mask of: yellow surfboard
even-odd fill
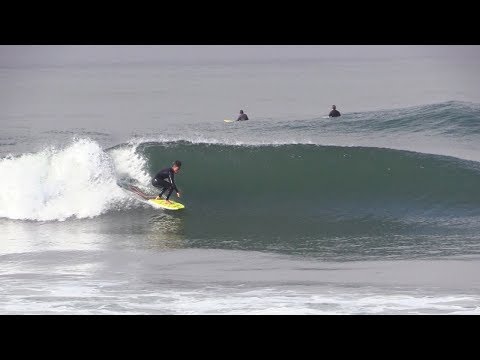
[[[147,201],[155,207],[162,208],[170,210],[178,210],[183,209],[186,207],[182,204],[171,200],[169,204],[165,199],[161,199],[157,200],[155,199],[151,199]]]
[[[229,123],[234,122],[234,120],[228,119],[224,119],[224,122]]]

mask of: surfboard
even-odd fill
[[[229,123],[234,122],[234,120],[229,119],[225,119],[224,122]]]
[[[148,202],[153,205],[152,206],[170,210],[178,210],[186,208],[183,204],[170,200],[169,204],[165,199],[158,199],[160,200],[152,199],[148,200]]]
[[[155,196],[150,196],[146,194],[141,190],[137,187],[131,184],[119,182],[116,183],[124,189],[132,193],[141,201],[150,205],[155,208],[161,208],[171,210],[178,210],[186,208],[183,204],[170,200],[171,203],[168,203],[165,199],[161,199],[157,200]]]

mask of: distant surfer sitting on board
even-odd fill
[[[336,106],[334,105],[332,107],[332,111],[329,113],[329,117],[338,117],[342,115],[340,113],[337,109],[336,111]]]
[[[239,116],[236,121],[244,121],[249,120],[248,116],[245,114],[243,110],[240,110],[240,112]]]
[[[167,196],[166,197],[166,201],[170,203],[169,199],[173,191],[175,189],[177,197],[181,197],[179,191],[175,184],[174,177],[180,170],[182,164],[179,160],[173,161],[172,167],[167,168],[160,170],[152,180],[152,186],[162,189],[160,193],[156,199],[158,200],[161,199],[163,194],[168,190]]]

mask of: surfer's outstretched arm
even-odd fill
[[[179,191],[175,183],[174,178],[174,174],[175,173],[171,172],[169,174],[169,180],[172,186],[173,190],[175,190],[177,194]]]

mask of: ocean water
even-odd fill
[[[28,50],[35,54],[39,49],[0,47],[0,314],[480,314],[480,93],[478,49],[458,55],[454,48],[430,55],[375,55],[359,57],[309,56],[240,59],[162,61],[157,58],[112,61],[107,57],[73,61],[27,61]],[[130,181],[148,193],[155,194],[150,177],[177,158],[185,164],[176,179],[187,209],[177,212],[158,210],[143,203],[117,185],[118,181]],[[252,120],[225,124],[222,119],[233,118],[241,107]],[[324,118],[334,102],[343,116],[335,119]]]

